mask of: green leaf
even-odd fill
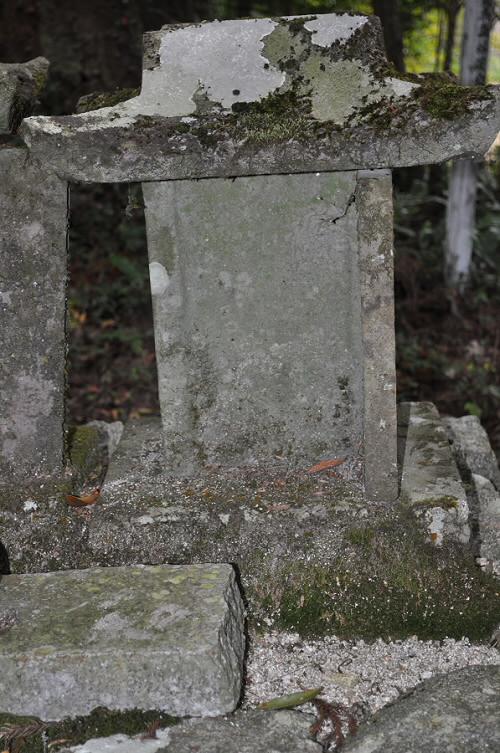
[[[271,710],[292,708],[311,701],[323,691],[323,687],[319,687],[298,692],[271,699],[258,705],[258,708],[265,710]]]
[[[480,418],[482,414],[482,410],[481,407],[474,402],[466,402],[464,406],[464,408],[470,415],[474,415]]]

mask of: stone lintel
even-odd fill
[[[27,149],[5,146],[0,149],[0,167],[4,188],[0,195],[0,313],[1,317],[0,402],[0,473],[2,486],[21,483],[25,486],[41,487],[48,479],[62,476],[64,456],[64,403],[66,343],[65,333],[67,186],[53,174],[40,169],[28,160]]]
[[[127,101],[77,115],[57,117],[33,117],[25,120],[20,130],[34,158],[45,163],[63,179],[86,182],[129,182],[179,180],[193,178],[385,168],[439,162],[461,156],[481,155],[489,148],[500,127],[500,87],[462,87],[444,75],[399,75],[385,60],[378,18],[345,14],[327,14],[318,16],[239,20],[166,27],[147,35],[141,94]]]

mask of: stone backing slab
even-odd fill
[[[51,476],[56,477],[62,473],[64,449],[64,401],[66,344],[65,337],[66,239],[68,204],[66,183],[29,161],[27,149],[4,146],[0,151],[0,171],[4,188],[0,193],[0,310],[0,386],[0,485],[19,483],[40,486]]]
[[[468,521],[469,509],[466,496],[451,450],[444,427],[433,403],[402,403],[399,407],[398,427],[401,476],[400,500],[410,505],[417,513],[425,518],[432,540],[437,544],[442,543],[443,539],[449,537],[465,544],[469,542],[470,530]]]
[[[323,458],[358,454],[362,436],[362,350],[357,255],[356,173],[274,176],[195,182],[144,184],[159,386],[167,469],[186,476],[209,464],[238,464],[272,460],[275,455],[288,457],[292,462],[310,464]]]
[[[176,566],[161,565],[156,567],[133,566],[40,574],[4,576],[0,584],[0,609],[15,613],[17,619],[11,628],[0,635],[0,708],[3,712],[38,716],[46,720],[86,714],[99,705],[119,709],[157,709],[176,715],[215,715],[234,710],[240,695],[244,646],[243,609],[233,569],[228,565],[204,565]]]
[[[344,457],[362,468],[368,497],[388,501],[397,497],[396,469],[391,180],[387,173],[376,171],[369,173],[332,173],[296,176],[291,175],[144,185],[159,384],[167,469],[182,476],[194,473],[206,465],[269,462],[276,456],[286,457],[294,464],[310,465],[325,458]]]

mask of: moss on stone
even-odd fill
[[[476,103],[492,101],[494,97],[489,86],[462,86],[447,74],[403,74],[391,66],[385,66],[373,68],[372,72],[378,80],[383,81],[393,78],[412,83],[416,85],[409,97],[403,98],[384,98],[367,104],[352,115],[350,119],[351,124],[360,120],[371,125],[377,133],[400,127],[412,117],[418,107],[437,120],[453,120],[468,114]]]
[[[412,508],[419,507],[428,508],[439,507],[448,510],[458,508],[458,499],[451,495],[441,495],[443,496],[423,499],[412,503]]]
[[[417,97],[422,108],[435,118],[450,120],[457,118],[470,111],[472,106],[478,102],[493,100],[493,96],[488,86],[475,86],[465,87],[450,83],[446,83],[442,85],[434,87],[423,87],[422,93]]]
[[[234,103],[233,108],[233,115],[230,122],[228,136],[237,139],[244,139],[250,143],[274,143],[294,139],[299,141],[309,135],[313,124],[310,116],[311,110],[311,103],[309,97],[299,96],[294,89],[283,92],[273,92],[258,102],[246,103]]]
[[[88,112],[107,107],[111,107],[137,96],[141,93],[139,88],[125,88],[123,89],[117,89],[112,92],[97,92],[81,97],[77,105],[77,113],[83,113]]]
[[[247,587],[250,620],[254,628],[271,620],[274,627],[297,632],[304,637],[318,637],[331,633],[344,638],[402,638],[416,634],[422,639],[460,638],[467,635],[471,640],[484,640],[500,621],[500,586],[495,578],[480,571],[467,548],[449,544],[439,549],[426,542],[422,528],[407,511],[402,511],[397,517],[381,519],[373,528],[360,528],[359,524],[347,529],[345,535],[346,545],[338,547],[340,554],[326,563],[292,560],[283,563],[271,573],[265,571],[265,562],[261,563],[260,577]]]
[[[98,737],[105,737],[119,733],[133,736],[143,734],[153,722],[159,721],[161,727],[171,726],[177,723],[178,719],[162,712],[156,711],[144,711],[136,709],[121,711],[115,711],[101,707],[94,709],[88,716],[79,716],[65,719],[59,722],[48,722],[46,730],[47,743],[45,745],[41,733],[29,736],[22,743],[22,753],[45,753],[49,744],[51,751],[76,745],[82,744],[88,739]],[[42,720],[35,717],[13,715],[0,712],[0,727],[7,725],[25,726]],[[62,741],[56,745],[50,743],[57,740]]]
[[[70,450],[70,455],[71,463],[77,468],[84,468],[88,462],[89,456],[93,454],[100,442],[100,433],[97,427],[86,425],[74,427],[70,430],[68,439]]]

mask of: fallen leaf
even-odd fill
[[[313,466],[306,471],[309,473],[315,473],[335,467],[340,465],[346,462],[347,458],[333,458],[335,459],[325,460]]]
[[[323,691],[323,687],[319,687],[281,696],[259,704],[258,708],[265,710],[269,710],[291,708],[298,706],[311,701]]]
[[[70,494],[66,495],[66,499],[69,505],[77,507],[81,507],[91,505],[95,503],[100,495],[100,489],[98,486],[92,493],[88,495],[78,496]]]

